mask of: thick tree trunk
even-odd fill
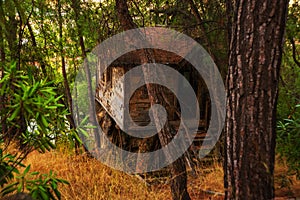
[[[273,177],[275,153],[276,123],[276,107],[278,92],[279,70],[281,62],[282,48],[287,12],[288,0],[276,0],[268,1],[260,0],[246,1],[242,0],[234,1],[235,4],[228,0],[227,4],[229,11],[229,23],[231,27],[229,31],[230,36],[229,65],[227,80],[227,113],[225,147],[226,154],[224,167],[226,196],[225,199],[274,199]]]
[[[182,156],[170,165],[170,170],[172,177],[170,185],[171,185],[172,198],[175,200],[189,200],[190,198],[187,189],[187,177],[186,168],[185,164],[184,157]],[[116,0],[116,7],[118,14],[119,19],[121,23],[123,29],[126,30],[137,28],[136,24],[133,21],[129,13],[126,0]],[[160,105],[166,106],[166,102],[164,100],[162,93],[163,91],[162,86],[158,85],[150,84],[146,84],[148,94],[151,105],[158,104],[162,104]],[[167,121],[164,127],[158,134],[161,145],[164,146],[168,144],[173,138],[168,121]],[[144,54],[141,58],[142,64],[149,63],[154,63],[153,52],[149,49],[144,49]],[[147,83],[147,79],[150,80],[148,77],[157,77],[157,72],[154,70],[148,70],[147,68],[143,68],[143,74]],[[159,128],[161,114],[156,109],[153,113],[155,123]],[[165,152],[167,158],[169,157],[168,152]]]

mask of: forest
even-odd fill
[[[158,200],[223,199],[300,199],[300,0],[251,0],[84,0],[0,0],[0,200],[45,200],[153,199]]]

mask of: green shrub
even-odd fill
[[[58,183],[62,183],[67,184],[68,182],[64,180],[56,178],[52,171],[47,174],[41,174],[38,172],[29,172],[30,164],[27,167],[22,164],[22,160],[25,159],[29,152],[36,150],[43,153],[44,152],[56,148],[55,142],[57,138],[67,134],[69,130],[66,120],[67,111],[64,105],[60,103],[61,96],[57,95],[57,89],[52,81],[45,79],[39,79],[29,72],[31,71],[18,70],[15,63],[4,69],[4,73],[0,80],[0,92],[2,107],[0,111],[0,184],[1,189],[0,195],[4,196],[13,192],[27,192],[35,199],[40,199],[44,200],[53,199],[60,199],[60,193],[58,189]],[[7,153],[7,147],[16,143],[20,151],[14,155]],[[18,169],[25,166],[25,170],[21,174]]]
[[[61,195],[58,189],[58,183],[69,184],[68,182],[62,179],[58,179],[52,171],[49,172],[49,174],[41,174],[38,172],[33,172],[29,173],[30,167],[30,165],[28,165],[21,175],[19,172],[16,172],[16,176],[15,177],[16,181],[7,185],[2,189],[1,194],[3,196],[11,193],[17,191],[18,193],[23,192],[29,192],[33,199],[42,200],[50,200],[61,199]]]
[[[281,157],[284,157],[287,161],[288,166],[291,173],[295,173],[296,174],[298,179],[300,179],[300,124],[300,105],[297,105],[293,113],[287,119],[279,120],[277,124],[277,153],[279,153]]]

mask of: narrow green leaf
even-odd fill
[[[38,195],[38,190],[34,190],[32,193],[32,195],[31,195],[33,199],[37,199]]]
[[[49,140],[49,145],[52,149],[56,149],[56,145],[50,141]]]
[[[20,107],[17,107],[12,114],[8,119],[8,121],[11,121],[15,119],[20,112]]]
[[[40,84],[40,82],[36,82],[33,87],[32,87],[30,91],[29,96],[32,96],[36,91]]]
[[[56,104],[55,106],[46,106],[47,109],[57,109],[57,108]]]
[[[49,142],[47,141],[48,142],[44,144],[44,147],[48,150],[46,151],[51,151],[51,149],[49,145]]]
[[[85,136],[85,137],[89,137],[88,132],[85,130],[81,128],[77,128],[81,134]],[[74,134],[75,137],[78,137],[77,134]]]
[[[70,184],[67,180],[61,179],[56,179],[58,182],[69,185]]]
[[[47,152],[45,150],[45,148],[42,144],[41,146],[40,144],[39,149],[42,153],[43,153]]]
[[[30,109],[27,105],[23,105],[24,108],[29,114],[34,116],[34,114],[32,110],[31,111],[31,107]]]
[[[54,192],[58,199],[61,199],[61,194],[57,189],[53,189]]]
[[[42,191],[46,192],[46,190],[43,186],[39,185],[38,187],[40,191]]]
[[[30,169],[31,165],[29,164],[26,168],[23,173],[23,175],[26,175]]]
[[[34,176],[39,174],[39,172],[32,172],[31,175]]]
[[[40,190],[40,193],[43,199],[45,200],[49,200],[49,195],[48,197],[47,193],[42,190]]]
[[[15,182],[15,183],[10,184],[4,188],[1,192],[2,196],[3,196],[10,193],[15,191],[17,188],[15,186],[19,184],[19,182]]]
[[[17,192],[22,192],[23,186],[22,188],[22,184],[19,184],[17,188]]]
[[[51,184],[52,189],[55,190],[57,189],[57,185],[56,182],[52,181]]]
[[[62,95],[58,96],[56,99],[55,97],[55,102],[56,102],[64,96]]]
[[[50,126],[49,125],[46,119],[43,115],[41,115],[41,119],[44,126],[46,127]]]

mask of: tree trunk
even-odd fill
[[[175,200],[189,200],[190,198],[189,194],[187,190],[187,177],[184,155],[169,165],[172,178],[170,183],[171,187],[172,197]],[[126,0],[116,0],[116,5],[118,17],[121,23],[123,29],[126,30],[137,28],[137,25],[133,21],[129,13]],[[146,84],[148,94],[151,105],[160,104],[166,107],[166,102],[165,102],[162,94],[163,90],[163,86],[152,84]],[[164,127],[158,134],[161,145],[164,146],[168,144],[173,137],[167,120]],[[151,49],[144,49],[141,59],[142,64],[149,63],[154,63],[153,53]],[[154,70],[149,70],[144,67],[143,70],[143,74],[147,83],[147,79],[150,80],[148,77],[157,77],[157,72]],[[153,113],[155,123],[157,127],[159,127],[161,114],[156,109]],[[164,152],[166,157],[170,156],[168,152]]]
[[[6,58],[4,40],[4,35],[1,25],[0,28],[0,62],[1,66],[0,73],[0,81],[4,75],[5,61]],[[5,99],[5,94],[1,95],[0,96],[0,109],[1,119],[0,124],[1,122],[1,128],[0,133],[4,134],[7,130],[6,129],[6,125],[5,120],[2,119],[3,115],[2,111],[4,110],[6,102]],[[2,1],[0,1],[0,11],[2,11]],[[0,83],[0,88],[2,88],[2,83]]]
[[[95,111],[95,98],[93,95],[93,91],[91,74],[88,61],[85,59],[83,65],[84,63],[84,69],[86,77],[88,88],[87,87],[88,92],[89,106],[89,119],[93,126],[96,126],[98,122],[97,121]],[[71,5],[74,11],[75,15],[75,21],[78,31],[79,42],[82,53],[82,57],[85,58],[87,57],[84,41],[81,24],[79,23],[80,9],[81,9],[80,4],[80,0],[72,0],[72,5]],[[98,132],[98,128],[97,127],[92,129],[96,140],[96,148],[100,146],[100,137]],[[90,154],[84,146],[85,151],[89,156]]]
[[[229,20],[230,47],[229,52],[229,66],[227,78],[227,112],[225,144],[225,161],[224,165],[225,179],[225,199],[274,199],[274,194],[273,177],[275,154],[276,122],[276,108],[278,93],[279,71],[281,60],[283,41],[287,12],[288,0],[268,1],[261,0],[245,1],[241,0],[233,1],[235,4],[228,0],[227,5]]]
[[[64,89],[64,93],[66,97],[67,101],[66,105],[70,113],[70,114],[67,115],[67,120],[69,121],[70,125],[70,129],[75,129],[76,127],[73,115],[74,116],[72,104],[72,98],[69,84],[67,76],[66,68],[66,64],[65,59],[63,47],[63,20],[61,10],[62,5],[60,0],[57,0],[58,15],[59,31],[59,46],[61,57],[61,63],[63,79]],[[79,143],[76,139],[75,144],[75,152],[78,153]]]

